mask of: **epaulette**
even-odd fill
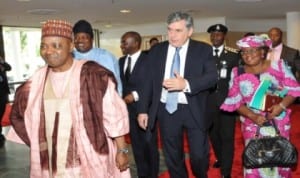
[[[239,51],[239,50],[231,47],[225,46],[225,50],[235,53],[238,53]]]

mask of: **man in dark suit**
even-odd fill
[[[155,128],[156,117],[158,119],[163,146],[163,150],[167,167],[172,178],[188,178],[185,162],[185,155],[183,152],[183,134],[186,130],[190,152],[190,161],[193,174],[198,178],[207,178],[207,173],[209,161],[208,121],[206,116],[208,89],[215,85],[217,78],[217,72],[214,60],[212,54],[212,50],[210,46],[204,43],[190,39],[193,32],[193,19],[189,14],[181,12],[174,12],[169,15],[167,21],[168,37],[168,41],[163,42],[156,45],[151,49],[148,55],[150,62],[148,69],[149,75],[142,91],[140,100],[138,120],[140,127],[146,130],[151,130]]]
[[[141,37],[139,33],[133,31],[129,31],[122,35],[121,40],[121,49],[124,55],[119,61],[120,71],[120,76],[123,86],[123,98],[127,106],[129,112],[130,124],[130,136],[135,162],[136,164],[138,177],[153,178],[157,178],[158,176],[159,157],[157,143],[157,135],[156,131],[151,133],[142,129],[138,126],[137,117],[137,107],[139,100],[139,96],[141,91],[141,87],[145,81],[145,76],[147,71],[147,55],[140,50],[141,44]]]
[[[212,121],[212,124],[210,128],[210,138],[217,160],[214,164],[213,167],[217,168],[221,167],[221,171],[222,177],[226,178],[230,178],[233,160],[234,152],[234,133],[236,117],[236,113],[231,113],[220,110],[220,106],[226,98],[228,92],[230,76],[232,68],[239,65],[239,57],[238,53],[231,48],[226,47],[224,43],[228,29],[227,27],[221,24],[216,24],[209,27],[206,31],[209,33],[215,60],[219,75],[217,85],[211,89],[208,101],[208,114]]]
[[[283,59],[286,63],[291,69],[297,80],[300,81],[300,76],[299,59],[300,61],[299,55],[299,51],[296,49],[286,46],[282,41],[282,37],[283,33],[281,29],[277,27],[273,27],[268,31],[268,35],[270,38],[272,42],[272,45],[270,46],[270,50],[268,54],[268,59],[272,60],[276,60]]]
[[[4,146],[5,140],[5,138],[3,134],[2,133],[2,128],[1,123],[3,118],[4,112],[5,114],[6,105],[8,101],[9,89],[7,77],[6,72],[11,70],[11,66],[7,63],[4,60],[0,55],[0,148]]]
[[[152,47],[153,46],[159,43],[159,41],[157,37],[152,37],[149,41],[149,49],[142,51],[148,54],[150,50]]]

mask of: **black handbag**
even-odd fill
[[[242,155],[244,167],[250,169],[256,168],[285,167],[291,167],[297,164],[298,154],[297,150],[293,144],[288,140],[280,135],[280,133],[273,119],[271,125],[275,128],[277,135],[273,137],[269,136],[259,137],[259,131],[260,127],[257,128],[256,134],[254,139],[251,139],[245,148]]]

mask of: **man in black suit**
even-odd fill
[[[159,43],[159,42],[158,38],[154,37],[152,37],[149,41],[149,46],[150,46],[148,50],[146,50],[142,51],[148,54],[150,50],[152,47],[153,46]]]
[[[283,33],[281,29],[277,27],[273,27],[268,31],[268,35],[272,42],[272,45],[270,46],[270,50],[268,54],[268,59],[272,60],[276,60],[283,59],[286,63],[291,69],[297,80],[300,81],[300,70],[299,65],[300,61],[299,54],[299,50],[286,46],[282,41],[282,37]]]
[[[168,41],[162,42],[154,46],[150,51],[148,55],[150,62],[148,69],[149,74],[141,94],[139,108],[138,120],[140,127],[146,130],[151,130],[155,128],[156,117],[158,119],[163,146],[163,150],[167,167],[172,178],[188,178],[185,162],[185,155],[183,152],[183,134],[186,130],[190,152],[190,161],[193,174],[198,178],[207,178],[207,173],[209,161],[208,120],[206,116],[208,89],[215,85],[217,78],[217,72],[214,60],[212,54],[212,50],[210,46],[204,43],[190,39],[193,32],[193,19],[189,14],[181,12],[174,12],[169,15],[167,21]]]
[[[213,148],[215,154],[217,159],[213,166],[216,168],[221,167],[221,171],[222,177],[226,178],[230,178],[233,160],[234,152],[234,134],[235,126],[236,114],[223,111],[219,109],[221,105],[227,96],[231,71],[233,67],[238,66],[239,62],[239,57],[238,53],[231,48],[226,47],[224,43],[226,36],[228,30],[227,27],[221,24],[216,24],[211,26],[207,30],[207,32],[210,33],[210,38],[212,45],[213,52],[219,76],[218,77],[218,81],[215,87],[212,88],[209,96],[208,103],[208,114],[212,121],[212,124],[210,128],[210,138]]]
[[[159,42],[158,38],[154,37],[152,37],[149,41],[150,48],[155,45],[159,43]]]
[[[7,63],[4,60],[0,55],[0,148],[4,146],[5,140],[5,138],[3,134],[2,133],[2,128],[1,124],[4,113],[5,113],[6,105],[8,101],[9,89],[7,77],[6,72],[11,70],[11,66]]]
[[[129,31],[122,35],[121,40],[121,49],[124,55],[119,61],[120,71],[120,76],[123,86],[123,98],[127,106],[129,112],[130,124],[130,136],[133,152],[134,157],[137,169],[137,173],[139,177],[153,178],[157,178],[158,176],[159,157],[157,143],[157,135],[156,131],[151,133],[142,129],[138,126],[137,117],[137,107],[141,90],[141,87],[145,81],[145,76],[147,71],[147,55],[140,50],[141,44],[141,37],[139,33],[133,31]]]

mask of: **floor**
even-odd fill
[[[18,178],[22,177],[25,178],[29,177],[29,149],[27,146],[15,143],[8,141],[6,141],[4,148],[0,148],[0,178]],[[6,126],[3,131],[6,132],[8,128]]]
[[[0,148],[0,178],[29,178],[29,149],[27,146],[8,141],[6,141],[4,148]],[[133,158],[132,154],[130,154],[130,167],[132,178],[136,178],[137,177],[136,172],[136,167]],[[161,152],[160,155],[160,172],[162,172],[166,170],[165,166],[164,165],[164,160]],[[4,127],[4,133],[7,133],[9,127]],[[130,148],[130,153],[132,153],[131,150]]]
[[[23,145],[18,144],[7,141],[4,148],[0,148],[0,178],[29,178],[29,148]],[[291,141],[295,144],[297,144],[298,152],[300,152],[300,130],[299,132],[300,122],[299,118],[300,116],[300,106],[297,105],[292,108],[293,112],[291,122],[292,127],[291,130]],[[235,154],[235,159],[232,176],[233,174],[235,178],[242,177],[242,168],[235,166],[241,164],[240,156],[241,152],[239,154]],[[136,167],[131,153],[130,156],[130,167],[132,178],[137,178],[136,171]],[[160,152],[160,173],[167,171],[164,163],[164,157]],[[210,178],[219,177],[219,170],[210,168],[209,171]],[[293,178],[300,177],[300,163],[298,166],[293,172]],[[235,144],[243,144],[242,135],[240,134],[236,134],[238,139]],[[215,159],[210,158],[210,166],[212,165]],[[10,127],[4,127],[4,132],[5,134]],[[237,124],[236,130],[237,128],[240,132],[240,125]],[[188,154],[185,155],[188,157]],[[161,177],[164,175],[163,173]],[[169,176],[164,176],[165,177]]]

